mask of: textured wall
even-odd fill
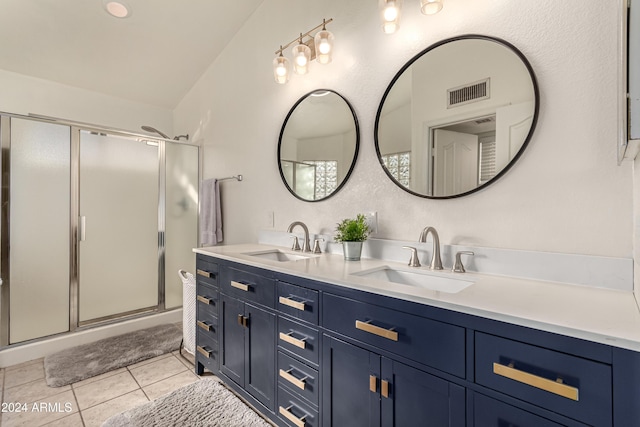
[[[433,224],[439,231],[442,243],[625,257],[632,257],[633,226],[632,161],[616,166],[617,47],[618,23],[617,10],[610,2],[497,0],[446,0],[442,13],[431,17],[419,14],[417,0],[405,0],[400,32],[385,36],[380,27],[376,2],[368,0],[324,0],[316,3],[293,0],[266,0],[178,106],[174,115],[174,129],[186,129],[204,148],[204,178],[244,174],[244,182],[227,181],[223,185],[225,243],[253,242],[257,240],[257,231],[266,227],[269,211],[275,212],[275,229],[284,230],[293,220],[303,220],[313,232],[331,232],[339,219],[363,211],[378,211],[380,238],[416,240],[422,227]],[[374,122],[378,105],[389,82],[406,61],[431,44],[444,38],[471,33],[501,37],[518,47],[530,61],[537,76],[541,94],[540,117],[532,141],[518,163],[499,182],[471,196],[450,200],[426,200],[408,194],[389,181],[377,161],[374,146]],[[344,189],[327,201],[307,204],[292,197],[281,182],[276,164],[276,151],[281,124],[293,103],[308,91],[325,87],[338,91],[351,102],[360,120],[361,150],[354,172]],[[335,34],[336,51],[333,63],[323,66],[314,63],[308,76],[294,76],[286,86],[277,85],[272,79],[271,62],[277,47],[321,22],[323,17],[336,19],[328,27]]]

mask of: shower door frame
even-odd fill
[[[94,327],[162,312],[181,308],[181,306],[166,309],[165,271],[166,191],[166,144],[178,142],[157,137],[153,137],[96,125],[44,116],[29,116],[0,112],[0,162],[1,166],[0,181],[0,278],[2,282],[0,290],[0,349],[10,346],[17,346],[40,341]],[[81,131],[88,131],[117,137],[141,139],[158,145],[158,304],[152,306],[84,321],[79,321],[79,292],[80,288],[79,265],[79,257],[80,169],[80,139]],[[11,147],[11,122],[13,118],[23,119],[66,126],[70,128],[71,165],[70,176],[70,229],[69,242],[70,246],[69,265],[69,330],[67,331],[10,344],[10,257],[10,211],[11,189],[10,177],[11,167],[10,161]],[[180,141],[180,145],[194,146],[197,150],[198,184],[202,177],[202,159],[200,145]],[[194,240],[199,246],[199,234]]]
[[[157,206],[158,220],[158,264],[157,268],[158,280],[157,304],[150,306],[81,321],[80,316],[80,296],[81,280],[79,276],[80,268],[80,199],[81,135],[83,131],[128,139],[133,137],[125,133],[86,126],[71,125],[71,210],[70,214],[71,244],[70,289],[69,332],[73,332],[86,326],[108,322],[145,313],[152,313],[164,311],[165,307],[164,274],[165,259],[164,261],[165,247],[164,235],[166,226],[164,213],[166,184],[165,164],[165,141],[160,139],[135,136],[138,140],[143,139],[158,146],[158,202]]]

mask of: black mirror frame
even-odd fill
[[[318,202],[326,200],[330,198],[341,190],[349,179],[353,171],[359,154],[360,136],[359,123],[354,109],[347,99],[339,93],[330,89],[315,89],[299,98],[289,111],[283,123],[279,136],[277,154],[278,167],[280,176],[287,190],[295,197],[300,200],[307,202]],[[353,117],[356,134],[356,138],[353,159],[347,173],[342,181],[331,194],[320,199],[310,200],[300,197],[288,184],[285,178],[281,161],[281,148],[283,135],[287,124],[292,114],[300,103],[316,92],[320,92],[321,91],[325,91],[333,93],[340,97],[347,105]]]
[[[517,161],[522,155],[530,141],[537,124],[539,112],[540,100],[539,90],[535,74],[531,65],[522,52],[513,45],[501,39],[489,36],[472,34],[467,34],[446,39],[436,42],[420,52],[408,61],[393,78],[385,91],[378,108],[375,121],[374,132],[374,140],[376,153],[381,167],[392,182],[405,191],[416,196],[429,199],[449,199],[461,197],[469,195],[484,189],[495,182],[505,174]],[[469,39],[479,39],[494,42],[504,46],[509,49],[518,56],[525,66],[529,73],[532,83],[535,98],[534,113],[530,129],[521,147],[517,153],[505,167],[491,179],[485,183],[471,190],[458,194],[447,196],[431,196],[415,192],[404,186],[393,177],[385,166],[382,157],[379,146],[378,135],[378,130],[380,117],[386,98],[396,82],[400,77],[411,65],[425,54],[438,47],[451,42]]]

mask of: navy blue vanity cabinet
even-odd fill
[[[323,327],[360,341],[450,374],[465,378],[465,340],[465,328],[423,317],[376,305],[370,304],[339,296],[325,293],[323,297]]]
[[[272,308],[274,301],[267,296],[274,295],[275,285],[271,279],[249,272],[223,265],[220,274],[221,287],[220,328],[220,373],[235,383],[270,411],[274,411],[276,398],[276,315]]]
[[[327,331],[323,338],[322,374],[323,382],[322,417],[324,426],[408,426],[421,425],[449,427],[464,427],[466,423],[466,391],[464,387],[405,363],[404,359],[414,361],[416,365],[432,368],[430,372],[441,373],[443,377],[454,375],[464,379],[466,366],[466,333],[465,328],[394,309],[324,292],[323,297],[322,327]],[[385,303],[381,296],[379,302]]]
[[[320,401],[320,375],[319,366],[321,342],[318,326],[320,304],[319,291],[280,280],[277,283],[277,292],[276,307],[278,311],[278,395],[278,415],[281,421],[292,427],[314,427],[320,425],[319,407]]]
[[[213,262],[211,258],[202,255],[198,255],[196,259],[196,325],[191,326],[196,328],[196,345],[195,362],[196,374],[201,375],[205,369],[217,374],[219,367],[218,320],[219,291],[218,284],[218,264]]]
[[[198,274],[197,370],[218,368],[220,378],[280,427],[366,427],[425,426],[469,427],[640,427],[640,353],[586,340],[423,304],[299,277],[216,258],[198,257],[198,267],[205,275]]]
[[[330,336],[325,336],[323,344],[323,423],[325,427],[338,426],[361,427],[383,426],[394,427],[423,425],[437,427],[464,427],[466,422],[465,395],[465,388],[396,361]]]
[[[605,363],[565,353],[552,348],[546,348],[498,336],[475,332],[475,382],[479,384],[507,395],[586,424],[597,426],[613,426],[613,410],[612,367],[610,363]]]

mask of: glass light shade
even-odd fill
[[[280,84],[284,84],[289,81],[290,73],[290,63],[288,59],[281,54],[273,60],[274,75],[275,81]]]
[[[379,4],[380,14],[384,33],[390,34],[393,33],[399,29],[399,24],[401,12],[402,4],[402,0],[379,0]]]
[[[304,44],[301,43],[297,45],[292,49],[294,67],[294,71],[298,74],[302,75],[308,73],[308,66],[311,59],[311,49]]]
[[[333,34],[325,29],[323,29],[316,34],[314,38],[315,47],[316,53],[316,59],[319,63],[324,64],[330,63],[332,59],[334,37]]]
[[[421,12],[426,15],[430,15],[438,13],[442,8],[443,6],[443,0],[421,0]]]

